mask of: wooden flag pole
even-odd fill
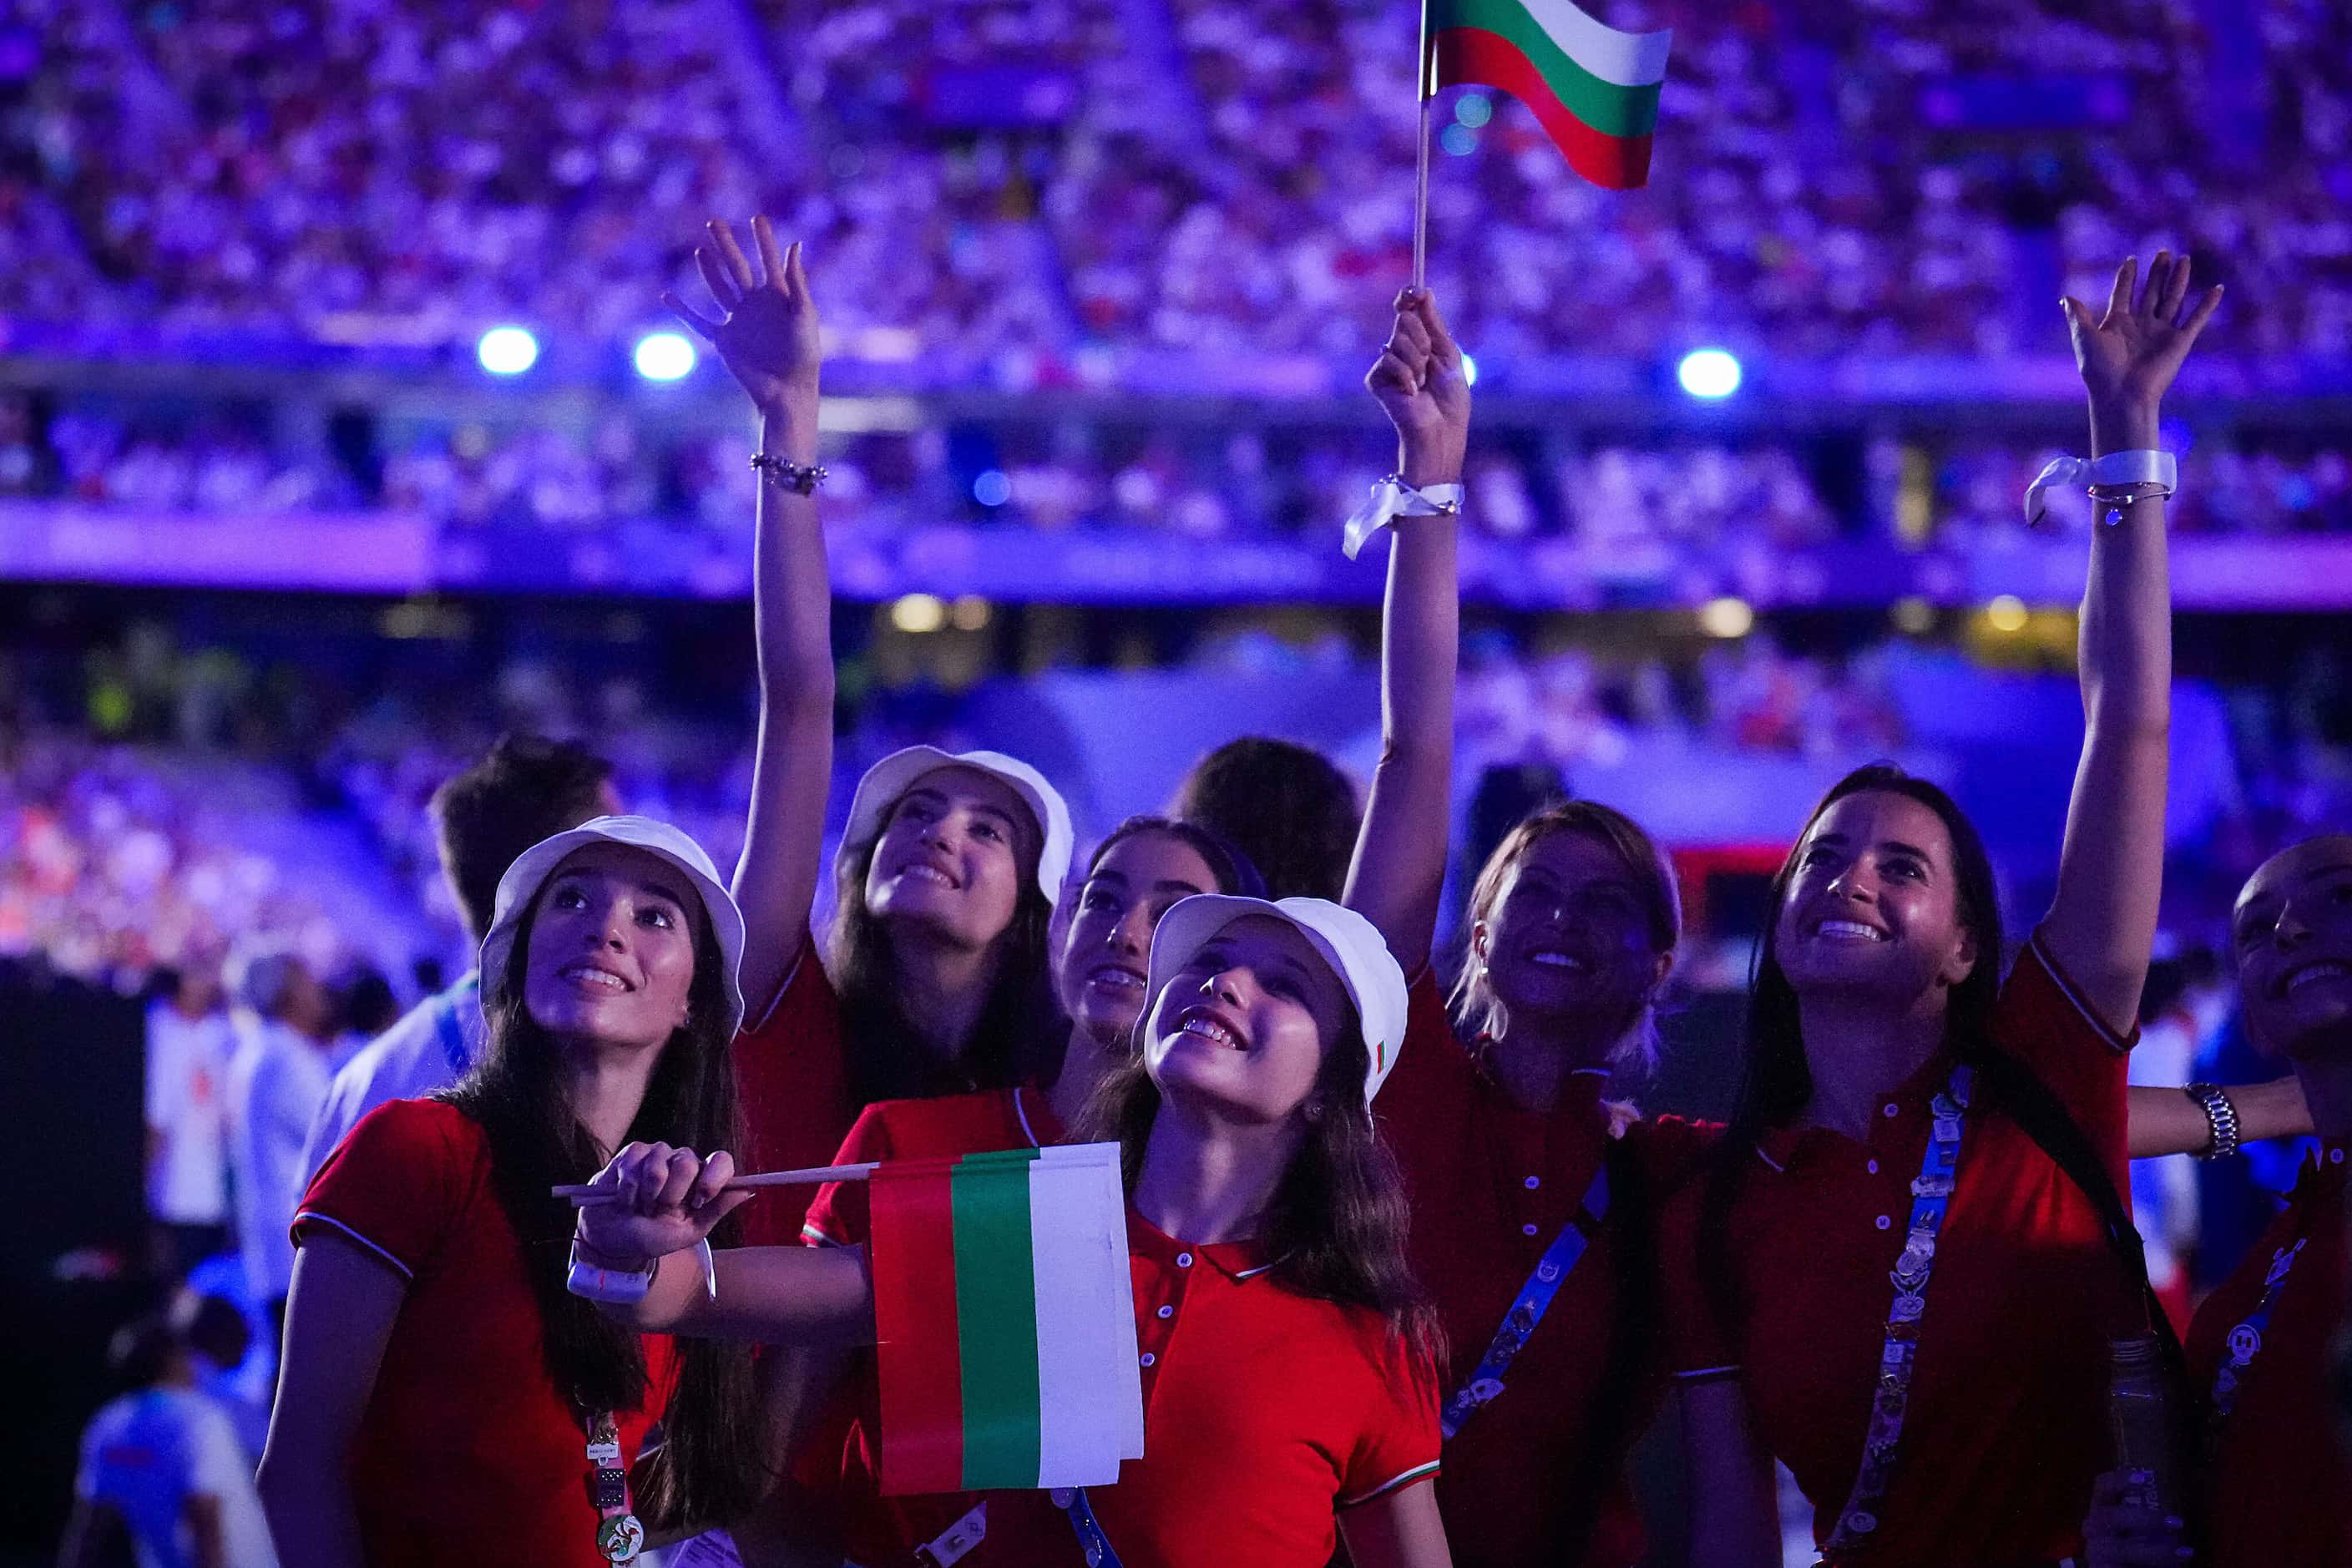
[[[730,1180],[722,1190],[732,1191],[866,1180],[877,1167],[877,1163],[862,1163],[806,1169],[746,1174]],[[551,1188],[551,1195],[572,1200],[576,1205],[589,1206],[610,1203],[618,1194],[610,1186],[588,1184],[560,1184]]]

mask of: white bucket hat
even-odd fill
[[[685,832],[668,824],[638,816],[604,816],[541,841],[520,855],[501,877],[496,894],[493,921],[479,949],[479,969],[486,996],[503,984],[513,944],[524,915],[549,878],[577,850],[587,845],[610,843],[644,850],[666,861],[688,878],[699,896],[720,956],[729,1037],[740,1027],[745,1011],[738,975],[746,939],[742,914],[706,852]]]
[[[1296,896],[1274,901],[1235,895],[1204,894],[1186,898],[1171,906],[1155,927],[1150,960],[1150,996],[1156,1000],[1169,981],[1216,933],[1241,918],[1265,916],[1282,920],[1301,932],[1339,978],[1360,1016],[1370,1062],[1364,1090],[1368,1105],[1393,1067],[1403,1040],[1409,1005],[1405,977],[1377,928],[1358,912],[1326,900]]]
[[[836,862],[836,875],[878,837],[890,807],[922,776],[943,768],[966,767],[991,775],[1009,786],[1028,807],[1043,839],[1036,877],[1048,906],[1056,903],[1073,856],[1073,832],[1066,801],[1037,770],[1012,756],[984,750],[955,754],[926,744],[892,752],[866,772],[856,788]]]

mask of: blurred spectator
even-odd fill
[[[175,1278],[229,1245],[227,1084],[234,1041],[216,965],[202,954],[190,953],[176,970],[162,972],[146,1016],[146,1109],[149,1211],[161,1231],[164,1267]]]
[[[239,954],[231,970],[231,991],[246,1016],[243,1040],[230,1068],[229,1092],[239,1250],[253,1293],[270,1313],[273,1330],[280,1329],[294,1265],[289,1226],[310,1173],[302,1163],[306,1139],[330,1087],[334,1040],[328,994],[301,958],[282,945],[253,944]]]
[[[467,925],[471,946],[478,949],[493,918],[498,883],[513,861],[531,846],[591,818],[621,811],[611,763],[578,743],[510,733],[433,793],[430,809],[444,878]],[[390,1100],[424,1097],[461,1079],[478,1059],[488,1034],[479,999],[479,974],[470,968],[455,984],[428,997],[394,1023],[336,1073],[309,1131],[301,1162],[306,1183],[362,1116]]]
[[[83,1435],[76,1507],[59,1562],[67,1568],[102,1568],[127,1545],[143,1568],[275,1568],[276,1555],[252,1481],[252,1466],[227,1415],[198,1388],[186,1336],[159,1315],[134,1322],[117,1333],[109,1354],[113,1372],[127,1391],[95,1415]]]
[[[1200,759],[1180,784],[1169,809],[1171,815],[1203,825],[1242,851],[1258,868],[1272,899],[1302,896],[1338,900],[1343,889],[1361,816],[1354,784],[1330,760],[1308,746],[1265,737],[1244,737],[1223,744]]]

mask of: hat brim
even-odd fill
[[[658,836],[642,832],[631,819],[606,817],[551,837],[520,855],[500,879],[497,917],[479,951],[479,971],[485,1000],[495,997],[505,983],[516,937],[546,883],[574,853],[594,845],[615,845],[650,855],[678,871],[695,889],[719,954],[724,1001],[729,1010],[726,1032],[730,1038],[740,1026],[745,1010],[740,982],[740,967],[746,940],[743,918],[732,897],[706,860],[701,866]],[[689,844],[683,834],[665,824],[649,824]]]

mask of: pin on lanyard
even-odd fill
[[[1050,1496],[1055,1505],[1064,1510],[1071,1524],[1088,1568],[1122,1568],[1121,1562],[1097,1521],[1083,1488],[1052,1489]]]
[[[599,1411],[589,1418],[586,1454],[591,1468],[590,1487],[592,1500],[601,1518],[595,1542],[600,1553],[610,1563],[622,1565],[634,1562],[643,1550],[646,1539],[645,1528],[634,1513],[629,1486],[614,1417]]]
[[[1442,1437],[1449,1441],[1478,1409],[1502,1394],[1507,1372],[1552,1303],[1567,1276],[1581,1259],[1607,1214],[1610,1200],[1606,1159],[1596,1170],[1576,1213],[1547,1248],[1515,1299],[1475,1373],[1447,1401],[1441,1413]]]
[[[1880,1526],[1879,1509],[1891,1484],[1916,1363],[1917,1343],[1939,1235],[1954,1190],[1973,1069],[1964,1064],[1954,1066],[1946,1086],[1931,1101],[1931,1133],[1924,1153],[1920,1175],[1912,1184],[1914,1198],[1905,1247],[1888,1279],[1895,1289],[1886,1322],[1878,1379],[1861,1463],[1852,1492],[1822,1552],[1824,1560],[1863,1547]]]
[[[2252,1313],[2231,1329],[2226,1342],[2228,1356],[2217,1371],[2212,1392],[2212,1423],[2217,1426],[2231,1415],[2243,1382],[2263,1345],[2263,1337],[2282,1288],[2308,1241],[2307,1236],[2292,1246],[2277,1247],[2266,1276],[2264,1290]]]

